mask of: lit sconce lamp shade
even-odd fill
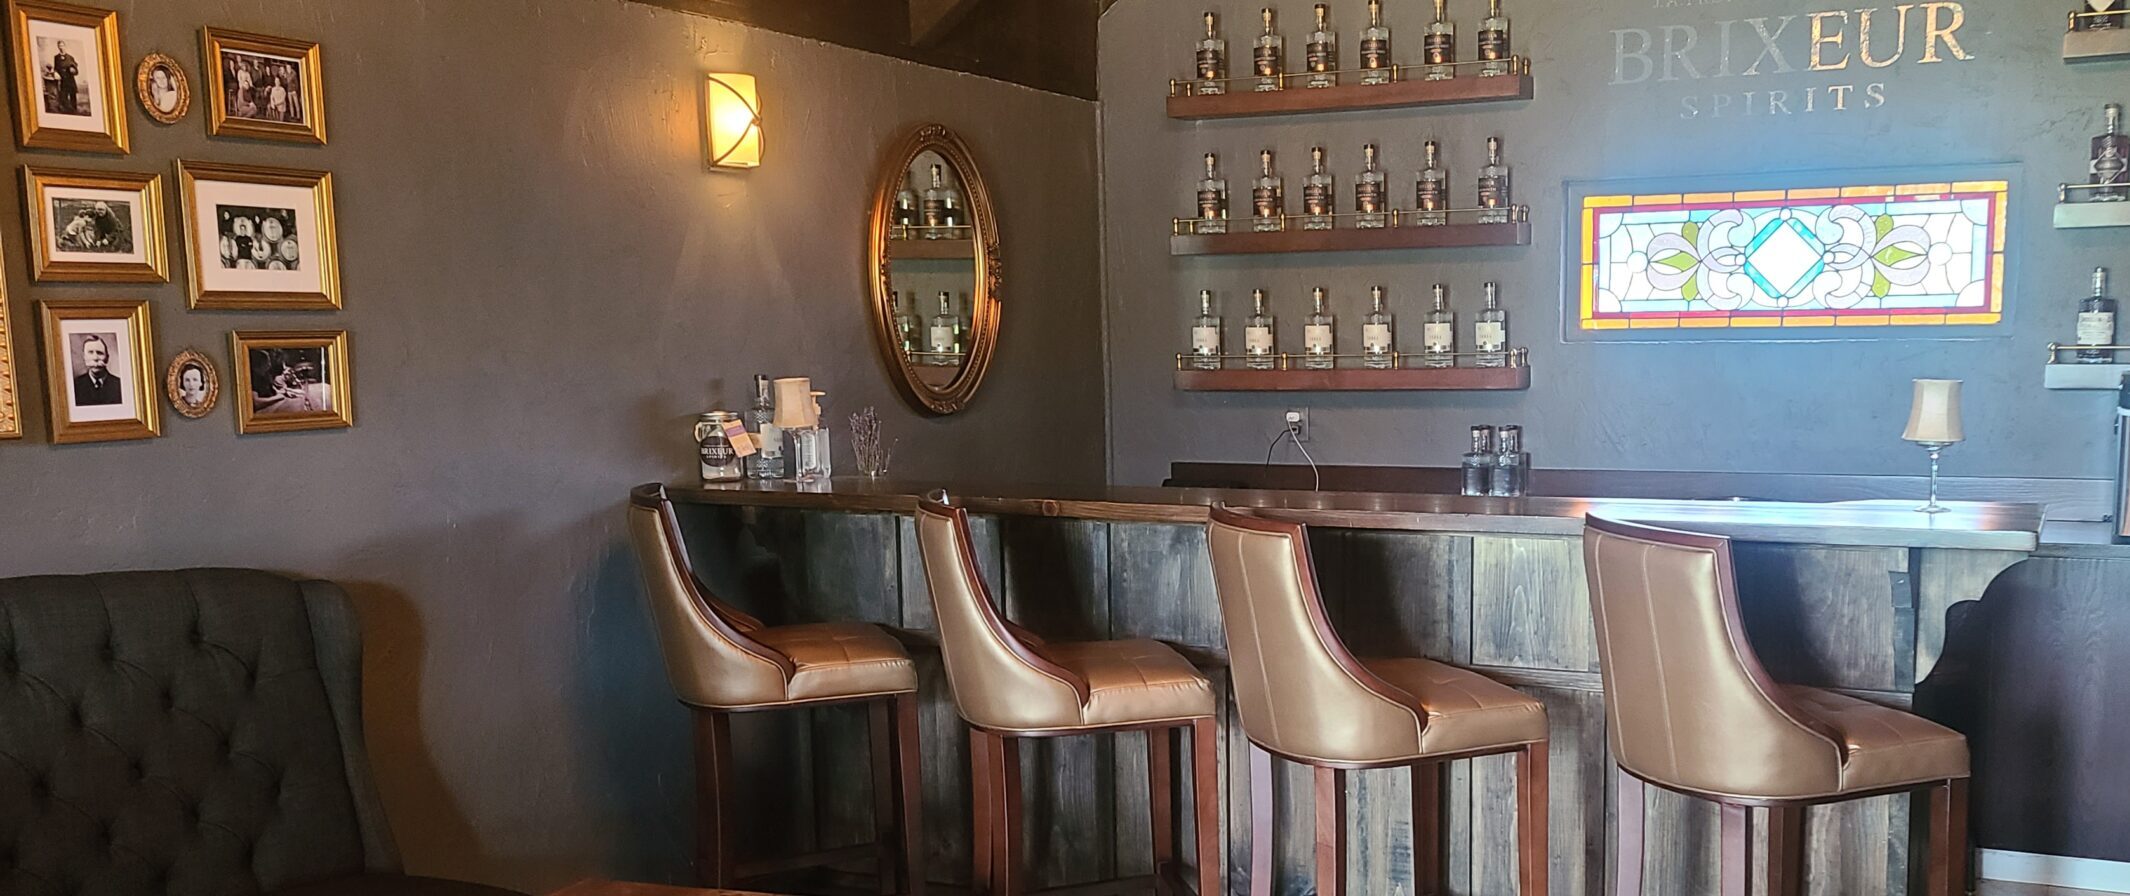
[[[1914,381],[1914,394],[1909,423],[1903,435],[1904,440],[1926,445],[1933,444],[1948,445],[1964,441],[1964,431],[1960,404],[1962,380],[1918,379]]]
[[[763,153],[762,119],[755,77],[743,74],[714,73],[706,75],[705,91],[708,163],[716,169],[751,169],[760,166]]]

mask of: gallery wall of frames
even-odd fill
[[[198,58],[191,63],[165,52],[132,53],[125,43],[119,12],[44,0],[9,0],[8,45],[27,245],[0,247],[0,259],[27,265],[35,301],[34,339],[0,296],[0,439],[24,437],[23,392],[42,381],[50,441],[65,444],[160,437],[163,405],[189,421],[213,416],[226,396],[239,434],[346,428],[354,424],[349,333],[329,323],[342,304],[332,174],[305,166],[302,152],[327,143],[324,73],[319,42],[201,25]],[[72,161],[95,156],[132,158],[128,127],[135,111],[155,127],[185,127],[198,105],[198,121],[211,137],[289,144],[287,165],[236,165],[205,159],[144,160],[127,171]],[[157,313],[291,312],[286,329],[232,329],[225,346],[159,345]],[[123,297],[125,289],[170,282],[175,275],[186,284],[184,309],[159,309],[148,299]],[[74,298],[82,284],[110,284],[110,294]],[[177,223],[170,229],[165,198],[173,191]]]

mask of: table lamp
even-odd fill
[[[1943,450],[1964,440],[1960,403],[1962,380],[1916,379],[1910,416],[1903,438],[1924,448],[1929,452],[1930,466],[1929,502],[1917,511],[1930,514],[1942,513],[1949,510],[1938,502],[1938,483],[1940,459]]]

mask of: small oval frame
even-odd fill
[[[176,413],[188,419],[198,419],[208,416],[219,405],[220,389],[220,375],[213,361],[205,354],[193,349],[187,349],[175,356],[166,368],[165,385],[166,395]],[[205,371],[207,391],[206,402],[197,406],[187,404],[181,399],[180,380],[183,370],[190,364],[197,364]]]
[[[189,113],[192,102],[192,92],[188,76],[177,59],[159,52],[149,54],[141,60],[136,71],[136,98],[146,114],[153,120],[165,125],[175,124],[183,120]],[[179,99],[175,111],[166,113],[155,106],[150,91],[153,70],[159,65],[172,72]]]

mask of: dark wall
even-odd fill
[[[2041,364],[2047,342],[2068,341],[2094,265],[2130,272],[2130,242],[2121,231],[2054,231],[2049,220],[2058,182],[2084,179],[2088,137],[2100,129],[2102,102],[2130,100],[2123,63],[2072,68],[2059,58],[2065,3],[1969,1],[1958,39],[1972,60],[1956,62],[1941,41],[1936,63],[1923,63],[1922,7],[1913,10],[1905,60],[1889,67],[1809,72],[1810,11],[1849,8],[1846,51],[1825,50],[1825,63],[1856,53],[1856,9],[1875,6],[1874,57],[1893,52],[1894,4],[1838,4],[1825,0],[1694,3],[1642,0],[1509,0],[1517,51],[1535,57],[1536,99],[1504,105],[1191,123],[1164,117],[1166,79],[1187,73],[1202,7],[1158,0],[1121,0],[1104,15],[1101,47],[1113,478],[1126,484],[1159,481],[1172,460],[1261,462],[1285,407],[1312,407],[1315,457],[1325,463],[1454,465],[1473,423],[1522,423],[1539,466],[1604,469],[1911,474],[1926,470],[1920,451],[1899,441],[1913,377],[1965,378],[1970,441],[1946,455],[1948,476],[2105,478],[2113,442],[2105,393],[2043,391]],[[1893,177],[1921,166],[2007,172],[2013,184],[2008,324],[1990,328],[1878,333],[1875,339],[1834,343],[1595,343],[1563,340],[1567,182],[1638,178],[1640,190],[1676,177],[1834,177],[1862,168]],[[1380,142],[1399,207],[1410,207],[1422,141],[1437,137],[1451,155],[1454,196],[1469,203],[1486,135],[1502,135],[1536,234],[1527,249],[1171,259],[1165,245],[1171,217],[1187,211],[1202,152],[1220,152],[1240,211],[1260,148],[1276,148],[1295,205],[1311,145],[1330,149],[1346,206],[1363,142]],[[1252,287],[1267,287],[1295,352],[1311,286],[1329,287],[1345,341],[1356,340],[1370,285],[1388,285],[1408,349],[1417,342],[1430,284],[1449,282],[1464,341],[1485,280],[1500,281],[1515,343],[1530,346],[1535,381],[1529,393],[1245,395],[1182,393],[1170,388],[1174,353],[1184,348],[1199,289],[1218,291],[1235,345]],[[1750,25],[1733,25],[1731,75],[1719,78],[1720,21],[1764,17],[1771,32],[1792,15],[1780,43],[1792,72],[1743,76],[1762,48]],[[1615,30],[1645,30],[1657,41],[1651,76],[1616,85]],[[1402,59],[1415,59],[1430,4],[1386,4]],[[1256,3],[1214,0],[1236,57],[1256,33]],[[1696,28],[1697,47],[1669,81],[1662,69],[1665,28]],[[1329,0],[1351,58],[1365,0]],[[1299,56],[1306,4],[1282,4],[1290,58]],[[1468,54],[1483,3],[1451,3]],[[1847,111],[1831,110],[1825,88],[1852,84]],[[1785,90],[1792,115],[1769,114],[1768,91]],[[1866,86],[1882,82],[1885,105],[1864,110]],[[1803,113],[1807,89],[1820,88],[1813,113]],[[1718,93],[1729,97],[1726,116],[1711,115]],[[1690,95],[1703,114],[1683,119]]]
[[[225,365],[232,328],[344,327],[351,331],[357,426],[344,432],[238,437],[228,408],[197,422],[164,414],[167,437],[143,443],[56,447],[46,444],[41,398],[25,394],[29,439],[0,445],[0,575],[227,564],[337,579],[355,589],[367,631],[370,739],[386,802],[412,869],[540,889],[586,874],[672,879],[686,869],[690,770],[685,718],[662,677],[624,537],[621,500],[633,483],[693,476],[687,432],[695,412],[744,401],[752,373],[813,375],[833,420],[865,404],[880,408],[903,473],[1090,480],[1102,476],[1100,392],[1090,385],[1099,379],[1094,111],[1090,103],[618,0],[118,0],[127,69],[148,51],[170,52],[198,79],[198,28],[206,24],[323,40],[332,144],[324,149],[206,138],[203,111],[170,128],[132,112],[134,154],[125,158],[8,151],[9,162],[169,172],[174,158],[328,168],[337,180],[347,310],[332,315],[186,312],[181,286],[29,285],[20,213],[0,216],[24,385],[36,391],[35,301],[120,295],[152,299],[161,358],[197,346]],[[905,126],[929,119],[960,129],[973,145],[1002,211],[1007,288],[1002,354],[973,410],[948,420],[921,420],[894,398],[868,337],[862,235],[877,153]],[[698,71],[739,70],[760,76],[767,114],[768,162],[752,174],[709,174],[701,168]],[[9,180],[0,202],[19,209],[19,181]]]

